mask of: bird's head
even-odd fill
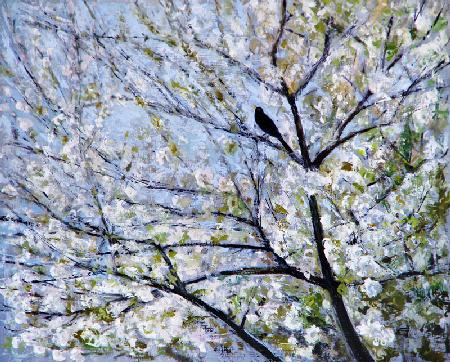
[[[263,109],[261,107],[257,106],[256,108],[255,106],[255,114],[259,113],[263,113]]]

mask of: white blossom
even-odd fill
[[[367,278],[364,282],[363,287],[362,287],[365,293],[371,298],[373,298],[377,296],[382,290],[382,285],[378,282],[369,278]]]

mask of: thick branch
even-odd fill
[[[311,276],[308,278],[299,270],[293,267],[287,266],[276,266],[274,267],[253,267],[243,268],[235,270],[225,270],[195,278],[185,282],[185,284],[193,284],[213,278],[224,276],[247,275],[288,275],[304,281],[318,286],[325,287],[323,279],[313,276]]]
[[[390,281],[397,280],[403,280],[412,277],[425,276],[423,277],[436,276],[441,275],[448,276],[450,272],[450,270],[439,270],[431,272],[426,270],[424,271],[418,271],[412,270],[414,271],[409,271],[401,273],[397,275],[381,279],[372,278],[373,280],[377,281],[381,284],[384,284]],[[348,284],[352,286],[360,285],[364,283],[364,280],[361,280]]]
[[[336,132],[337,134],[337,138],[338,140],[341,136],[346,127],[360,112],[368,107],[369,106],[365,103],[372,94],[371,90],[367,90],[367,91],[361,100],[360,100],[355,108],[345,119],[338,127]]]
[[[282,83],[285,89],[287,99],[294,117],[294,120],[296,131],[298,142],[303,160],[304,166],[309,169],[311,163],[307,145],[304,131],[301,120],[296,103],[296,96],[288,94],[288,90],[286,84]]]
[[[324,160],[327,157],[338,147],[348,141],[359,135],[361,135],[379,127],[389,126],[392,123],[381,123],[383,124],[369,126],[365,128],[354,131],[350,133],[344,137],[337,140],[335,142],[328,146],[320,152],[317,155],[313,162],[314,167],[318,168]]]
[[[201,242],[194,242],[196,243],[180,244],[176,244],[166,245],[163,247],[164,249],[177,248],[187,248],[200,247],[221,248],[240,249],[259,250],[263,250],[268,251],[268,249],[264,246],[253,245],[239,244],[223,243],[217,244]]]
[[[378,280],[379,283],[383,284],[393,280],[400,280],[410,278],[408,277],[424,276],[449,275],[450,270],[446,270],[442,271],[436,271],[432,272],[426,271],[408,271],[386,279]]]

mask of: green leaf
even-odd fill
[[[150,58],[158,62],[162,62],[160,61],[164,60],[160,57],[156,55],[155,55],[154,51],[149,48],[144,48],[144,54],[148,56]]]
[[[203,296],[207,295],[208,290],[206,289],[199,289],[192,292],[193,295],[198,296]]]
[[[136,104],[142,107],[144,107],[146,104],[144,99],[140,96],[136,96],[135,99]]]
[[[163,59],[155,54],[152,49],[148,48],[144,48],[143,50],[144,54],[145,54],[150,58],[158,62],[161,62]]]
[[[189,234],[185,231],[184,231],[182,236],[180,240],[179,239],[179,244],[182,245],[186,244],[186,242],[190,239]]]
[[[155,235],[154,237],[160,244],[164,244],[167,243],[168,238],[168,234],[167,232],[163,232]]]
[[[276,204],[274,208],[274,211],[277,213],[284,214],[288,214],[288,212],[282,205],[278,204]]]
[[[177,146],[174,142],[170,141],[168,144],[168,147],[170,151],[173,156],[179,156],[179,150]]]
[[[401,185],[404,179],[404,176],[402,175],[395,175],[393,178],[394,183],[398,186]]]
[[[230,128],[230,132],[234,133],[238,133],[240,129],[239,130],[239,126],[235,123],[231,124]]]
[[[153,57],[154,53],[152,49],[148,48],[144,48],[143,50],[145,54],[149,56],[149,57]]]
[[[433,347],[432,347],[429,339],[423,336],[422,339],[421,347],[417,350],[422,358],[427,361],[440,362],[445,362],[446,359],[444,353],[439,352],[435,351]]]
[[[381,44],[381,39],[379,39],[372,42],[372,43],[374,47],[379,48],[380,48]]]
[[[177,276],[173,273],[171,271],[168,275],[168,279],[167,277],[169,283],[173,285],[177,284],[178,280]]]
[[[408,123],[406,123],[404,127],[403,131],[400,136],[400,140],[399,151],[403,158],[409,162],[410,162],[411,158],[411,155],[413,147],[413,132],[412,132]]]
[[[185,92],[189,92],[189,89],[181,85],[179,82],[175,81],[172,80],[170,84],[172,88],[177,89],[178,89]]]
[[[0,75],[1,75],[9,77],[13,77],[14,75],[14,73],[7,68],[8,67],[2,66],[0,64]]]
[[[220,244],[221,241],[224,241],[228,239],[228,235],[226,234],[216,234],[218,235],[213,235],[210,237],[211,241],[214,245]]]
[[[9,336],[5,338],[4,341],[0,347],[3,348],[12,348],[12,337]]]
[[[341,170],[347,171],[351,171],[353,170],[353,166],[352,163],[348,162],[343,162],[341,168]]]
[[[174,39],[169,38],[167,44],[168,42],[169,46],[174,47],[178,44],[177,43]]]
[[[232,155],[237,151],[238,145],[234,142],[228,142],[225,147],[225,152],[230,155]]]
[[[343,283],[342,283],[338,286],[337,290],[339,294],[343,296],[347,295],[348,291],[348,287]]]
[[[173,309],[172,309],[165,311],[162,315],[162,319],[167,318],[171,318],[175,316],[176,315],[176,311]]]
[[[319,32],[323,34],[326,32],[326,26],[324,22],[321,21],[315,25],[315,29]]]
[[[364,149],[357,149],[356,152],[359,156],[366,157],[367,153],[366,155],[366,150]]]
[[[376,176],[375,172],[369,169],[363,168],[362,167],[359,171],[360,175],[369,183],[371,183],[375,181],[376,180]]]
[[[439,118],[441,118],[445,120],[447,120],[449,115],[449,110],[447,109],[437,109],[436,114]]]
[[[217,99],[221,102],[224,100],[224,97],[222,92],[218,90],[216,90],[215,93]]]
[[[398,45],[394,42],[388,42],[386,45],[386,60],[391,61],[393,58],[398,52]]]
[[[440,18],[434,25],[432,29],[433,32],[438,32],[443,30],[447,27],[448,21],[448,20],[444,18]]]
[[[106,307],[99,307],[95,309],[91,312],[94,314],[101,320],[109,323],[110,322],[114,321],[115,318],[112,315],[107,309]]]
[[[364,187],[358,183],[355,182],[352,184],[354,188],[358,191],[362,193],[364,192]]]

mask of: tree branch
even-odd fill
[[[202,247],[219,248],[242,249],[256,250],[269,251],[266,246],[251,245],[241,244],[223,243],[217,244],[201,242],[193,242],[195,243],[181,244],[176,244],[164,245],[163,247],[164,249],[179,248],[187,248]]]
[[[441,8],[430,27],[427,31],[425,35],[421,38],[419,43],[413,45],[416,47],[424,41],[428,37],[431,32],[433,28],[439,20],[441,16],[443,9],[444,8]],[[389,65],[387,66],[386,71],[388,71],[393,67],[402,59],[405,54],[405,51],[400,51],[395,57]],[[424,0],[421,5],[419,11],[414,17],[413,22],[413,27],[419,15],[422,11],[426,1]]]
[[[421,271],[411,270],[413,271],[407,271],[391,277],[381,279],[371,278],[372,279],[380,283],[380,284],[384,284],[390,281],[397,280],[403,280],[412,277],[423,276],[425,277],[443,275],[449,275],[450,271],[450,270],[439,270],[430,272],[429,270]],[[360,280],[349,284],[349,285],[354,286],[360,285],[364,284],[364,280]]]
[[[286,9],[287,5],[287,1],[286,0],[282,0],[281,11],[281,15],[280,26],[277,35],[276,40],[273,45],[271,52],[272,65],[275,67],[277,66],[277,54],[280,40],[281,40],[286,23],[288,18]]]
[[[391,125],[393,123],[389,122],[387,123],[383,123],[376,125],[369,126],[365,128],[354,131],[350,133],[344,137],[337,140],[333,143],[318,153],[316,157],[313,162],[314,167],[318,168],[324,160],[327,157],[338,147],[348,141],[359,135],[365,134],[365,133],[369,132],[374,129]]]
[[[366,103],[366,102],[373,93],[369,90],[367,90],[363,97],[358,103],[354,110],[343,120],[338,127],[336,133],[337,134],[336,138],[339,139],[341,136],[346,127],[361,111],[369,107]]]
[[[446,270],[442,271],[436,271],[432,272],[426,271],[407,271],[392,277],[380,280],[376,280],[381,284],[384,284],[390,281],[395,280],[399,280],[406,279],[411,277],[420,276],[431,276],[442,275],[446,275],[448,276],[450,271],[449,270]]]
[[[288,89],[286,83],[283,82],[284,91],[294,117],[294,121],[295,125],[298,142],[302,156],[303,162],[305,168],[309,168],[311,164],[310,156],[309,155],[308,146],[306,142],[304,131],[301,120],[296,103],[296,98],[295,94],[291,95],[289,94]]]
[[[291,276],[309,283],[314,285],[324,287],[324,283],[323,279],[313,276],[307,278],[302,272],[295,268],[288,266],[289,267],[281,266],[276,266],[274,267],[253,267],[243,268],[235,270],[226,270],[213,273],[192,279],[184,282],[186,285],[198,283],[207,280],[211,278],[215,278],[225,276],[248,275],[286,275]]]
[[[333,22],[333,18],[329,18],[328,27],[325,33],[324,46],[321,57],[319,59],[313,66],[306,76],[302,81],[299,86],[299,87],[295,93],[295,97],[302,93],[302,92],[307,86],[311,80],[312,80],[320,66],[324,63],[328,56],[330,51],[331,38],[331,34]]]
[[[381,61],[381,67],[382,71],[385,67],[385,64],[387,49],[388,44],[393,24],[393,16],[391,16],[389,20],[386,34],[386,38],[384,44],[382,56]]]
[[[239,337],[244,341],[250,346],[261,354],[270,361],[276,362],[280,362],[283,360],[274,353],[264,344],[252,335],[246,331],[243,327],[234,322],[231,318],[222,311],[208,304],[199,298],[198,298],[191,294],[187,293],[180,292],[179,290],[174,290],[174,293],[179,295],[186,300],[199,307],[221,320],[231,328],[235,333]]]

